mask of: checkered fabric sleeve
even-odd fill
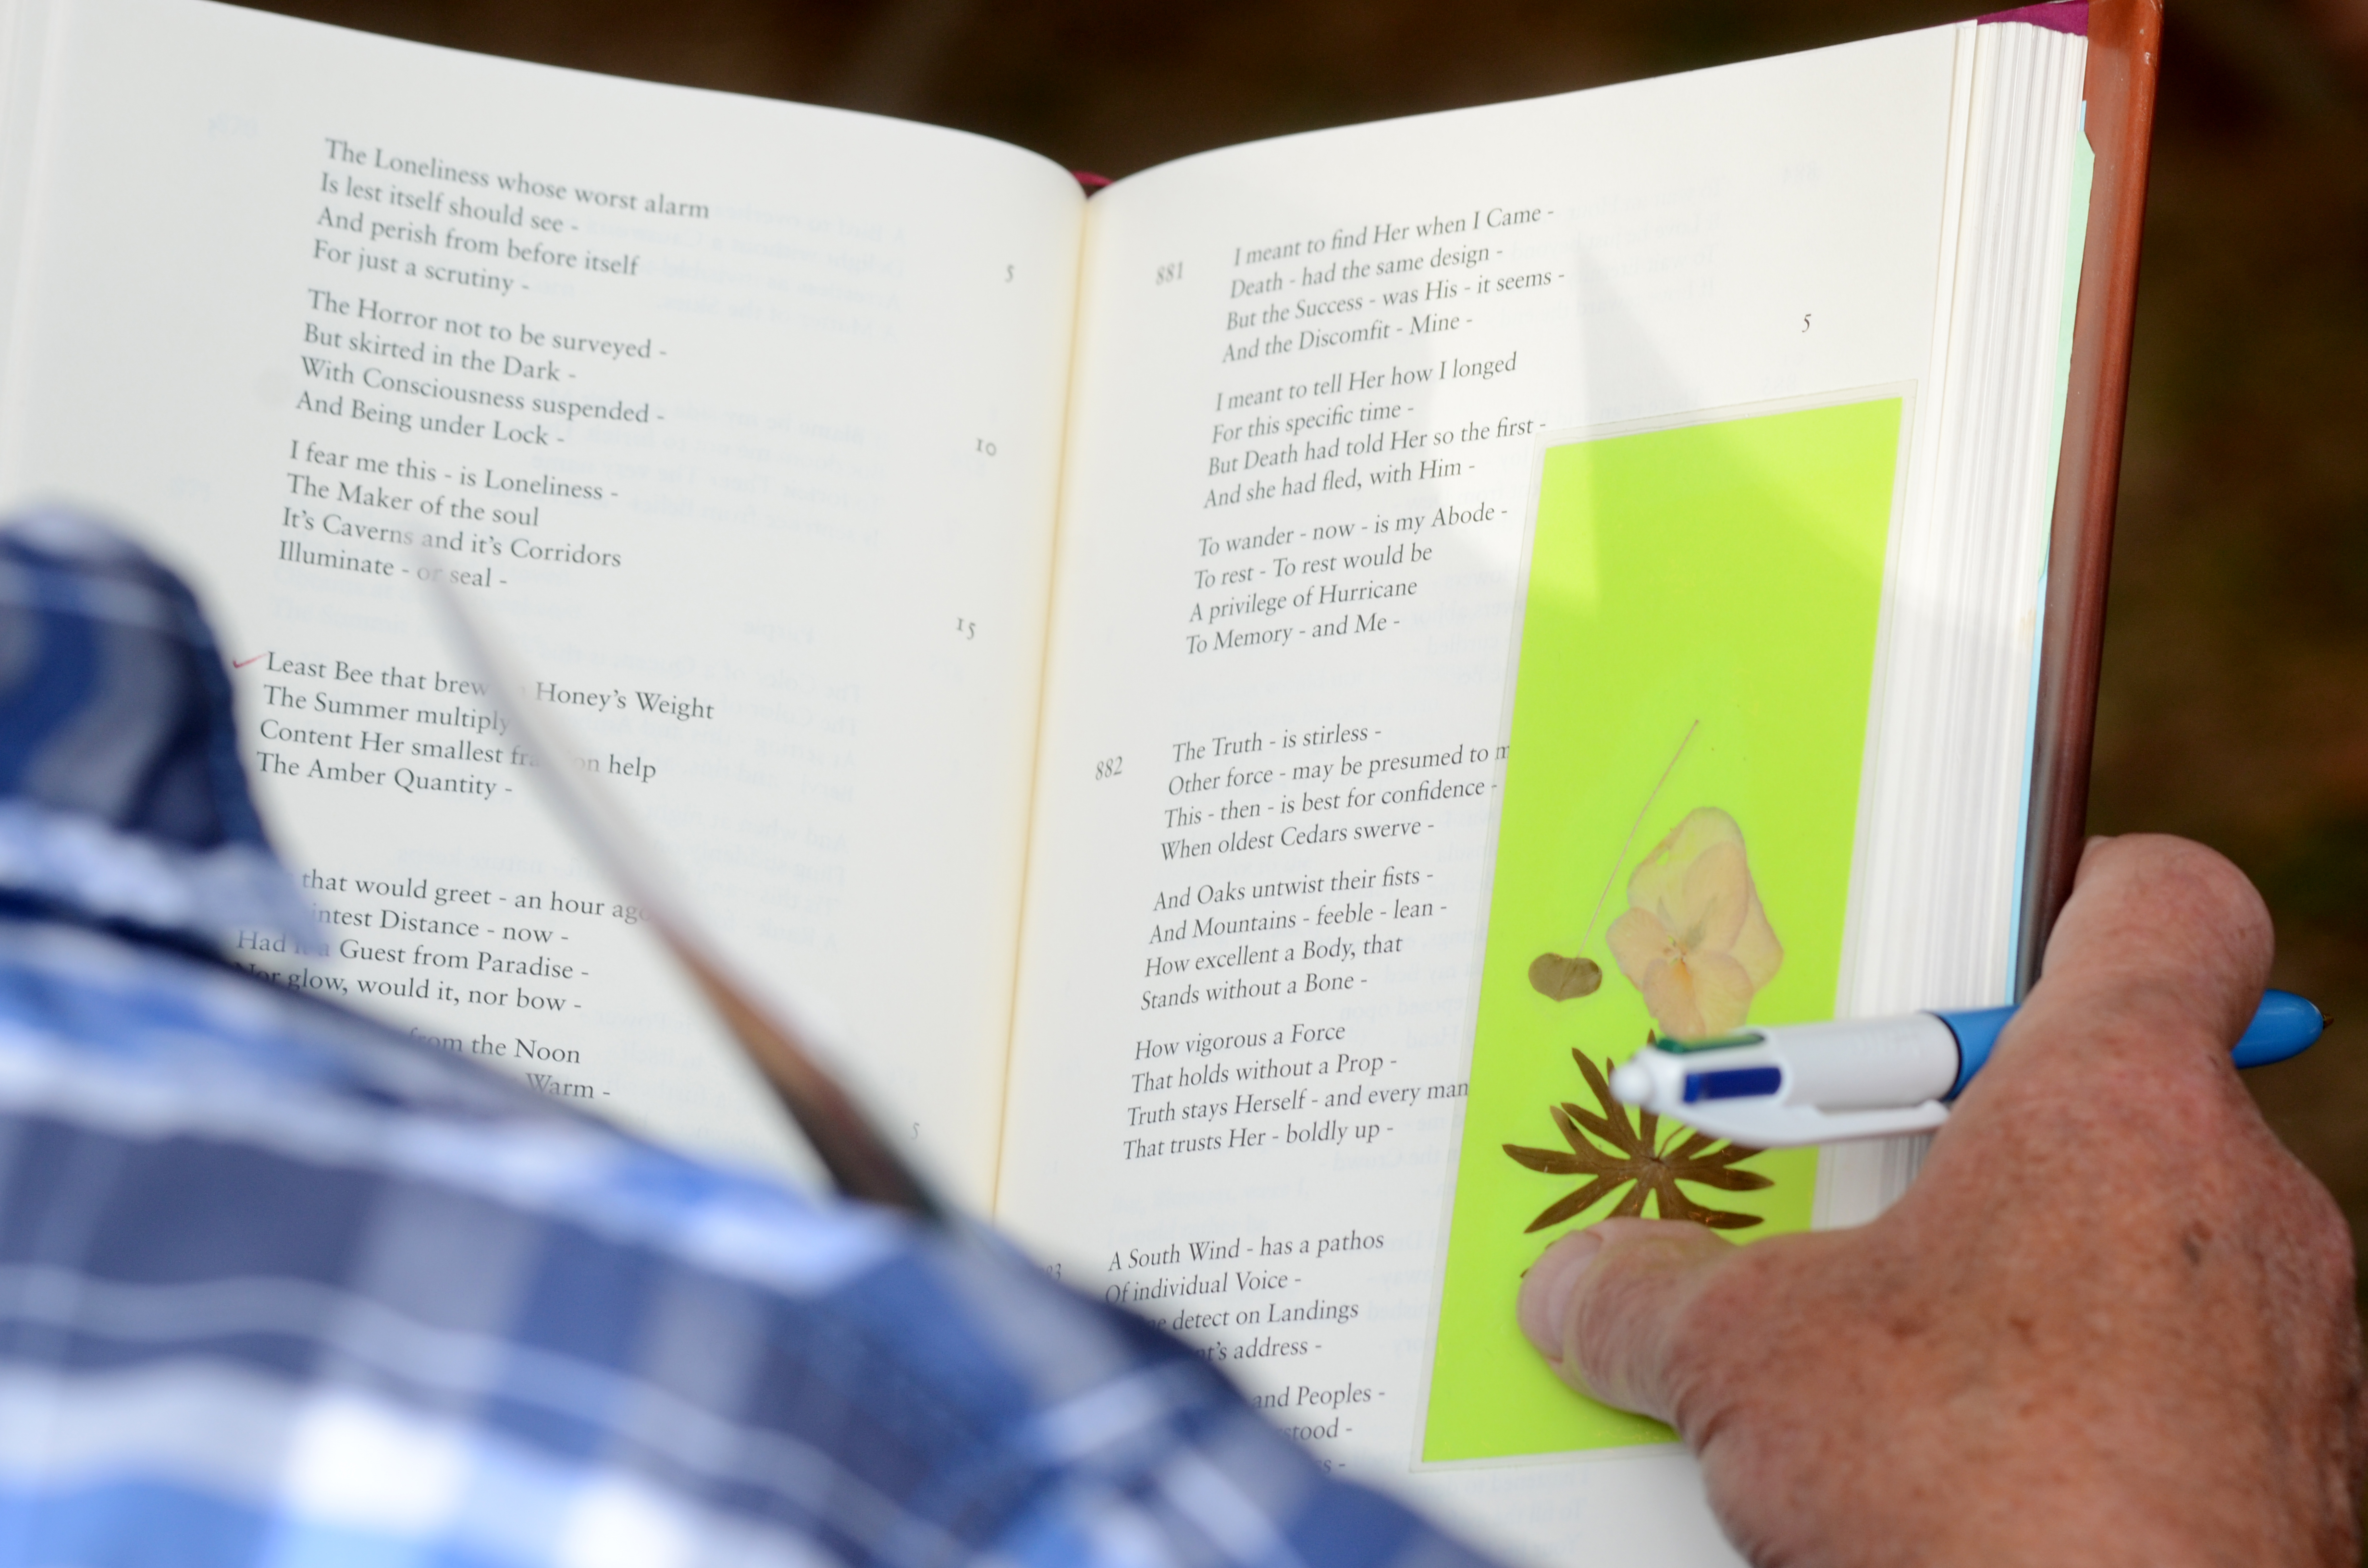
[[[1186,1347],[1140,1321],[1071,1294],[984,1233],[931,1233],[879,1212],[804,1202],[782,1187],[658,1151],[427,1047],[204,960],[58,922],[0,921],[0,1562],[88,1564],[681,1564],[782,1562],[1446,1565],[1477,1561],[1388,1499],[1329,1478]]]

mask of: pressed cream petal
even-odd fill
[[[1747,1021],[1755,988],[1741,964],[1728,955],[1717,953],[1696,953],[1690,956],[1686,966],[1691,972],[1692,999],[1702,1022],[1702,1032],[1713,1035],[1729,1032]]]
[[[1728,950],[1748,976],[1754,991],[1763,987],[1772,979],[1782,962],[1784,951],[1754,891],[1739,931]]]
[[[1637,908],[1656,908],[1667,904],[1673,884],[1682,879],[1673,878],[1663,864],[1663,858],[1669,846],[1669,840],[1665,839],[1637,863],[1632,873],[1627,888],[1631,906]]]
[[[1644,909],[1630,909],[1614,921],[1606,932],[1606,942],[1622,974],[1641,991],[1645,974],[1654,963],[1667,960],[1672,946],[1668,930],[1653,914]]]
[[[1742,845],[1743,837],[1738,824],[1727,812],[1716,807],[1700,807],[1690,812],[1665,841],[1673,859],[1689,862],[1722,844]]]
[[[1711,1033],[1697,998],[1692,963],[1691,960],[1658,963],[1648,970],[1639,986],[1646,1005],[1664,1036],[1681,1039],[1695,1038]]]
[[[1632,908],[1650,911],[1666,925],[1673,927],[1680,921],[1683,903],[1683,869],[1671,867],[1665,863],[1648,861],[1639,865],[1629,884],[1629,896]]]
[[[1658,908],[1673,925],[1682,918],[1687,903],[1685,886],[1689,870],[1702,855],[1723,843],[1742,846],[1741,832],[1727,812],[1705,806],[1691,812],[1639,863],[1632,875],[1628,889],[1632,905]]]
[[[1738,844],[1721,843],[1709,846],[1690,868],[1684,882],[1686,907],[1677,930],[1692,934],[1691,947],[1707,951],[1727,951],[1742,927],[1754,895],[1742,846]]]
[[[1680,823],[1637,863],[1627,888],[1632,905],[1669,911],[1680,899],[1686,861],[1679,861],[1676,851],[1686,824]]]

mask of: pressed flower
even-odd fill
[[[1622,971],[1638,989],[1662,1032],[1675,1039],[1727,1033],[1746,1021],[1753,996],[1774,976],[1784,953],[1759,900],[1739,827],[1725,812],[1706,806],[1693,811],[1639,863],[1629,881],[1630,907],[1607,930],[1606,942]]]
[[[1598,1108],[1592,1111],[1568,1101],[1548,1110],[1568,1150],[1503,1144],[1505,1153],[1521,1165],[1547,1174],[1587,1176],[1589,1179],[1546,1208],[1525,1229],[1530,1233],[1568,1220],[1627,1187],[1610,1217],[1641,1216],[1648,1196],[1655,1200],[1658,1218],[1692,1221],[1715,1229],[1745,1229],[1762,1223],[1761,1216],[1712,1209],[1693,1200],[1680,1187],[1685,1182],[1728,1191],[1759,1190],[1774,1185],[1770,1176],[1735,1167],[1761,1151],[1678,1126],[1664,1140],[1656,1114],[1642,1110],[1632,1123],[1628,1108],[1611,1095],[1606,1075],[1612,1064],[1608,1056],[1600,1069],[1582,1051],[1571,1052]]]

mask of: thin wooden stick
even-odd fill
[[[903,1160],[841,1084],[823,1067],[809,1043],[824,1037],[793,1004],[769,1005],[738,977],[677,894],[657,852],[617,802],[569,759],[576,756],[556,719],[534,711],[521,694],[530,689],[482,619],[472,613],[439,570],[422,570],[449,633],[521,743],[547,803],[689,975],[707,1002],[762,1074],[843,1195],[943,1221],[951,1213],[917,1174]]]

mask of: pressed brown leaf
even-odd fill
[[[1602,1172],[1605,1162],[1599,1161],[1590,1165],[1582,1155],[1571,1152],[1533,1148],[1507,1143],[1502,1146],[1507,1154],[1524,1166],[1548,1174],[1577,1174],[1589,1171]]]
[[[1624,1152],[1634,1152],[1611,1122],[1571,1102],[1565,1102],[1549,1109],[1557,1127],[1574,1148],[1590,1147],[1571,1124],[1575,1122],[1598,1137],[1619,1147]]]
[[[1628,1108],[1611,1095],[1605,1075],[1583,1052],[1574,1050],[1572,1055],[1604,1116],[1612,1125],[1612,1138],[1626,1151],[1637,1153],[1648,1153],[1650,1147],[1638,1135],[1629,1119]]]
[[[1762,1152],[1759,1149],[1736,1144],[1730,1144],[1699,1156],[1691,1163],[1702,1166],[1725,1166],[1753,1156]]]
[[[1666,1171],[1656,1172],[1645,1186],[1649,1187],[1655,1199],[1657,1216],[1664,1219],[1692,1219],[1698,1207],[1669,1178]]]
[[[1666,1157],[1674,1160],[1685,1160],[1717,1142],[1717,1139],[1713,1135],[1698,1131],[1693,1132],[1680,1143],[1669,1151]]]
[[[1606,1175],[1571,1192],[1543,1211],[1525,1228],[1525,1232],[1533,1232],[1562,1221],[1586,1210],[1606,1194],[1620,1185],[1620,1178]]]
[[[1773,1179],[1759,1172],[1725,1167],[1713,1167],[1690,1171],[1682,1179],[1700,1185],[1730,1191],[1761,1190],[1773,1186]]]
[[[1600,965],[1588,958],[1545,952],[1532,960],[1527,972],[1534,990],[1557,1002],[1578,998],[1593,994],[1601,985],[1602,972]]]
[[[1713,1210],[1694,1202],[1674,1190],[1673,1184],[1656,1188],[1661,1217],[1693,1221],[1715,1229],[1742,1229],[1762,1223],[1761,1217]]]
[[[1641,1216],[1649,1199],[1660,1218],[1692,1221],[1714,1229],[1737,1230],[1761,1224],[1762,1217],[1709,1208],[1686,1194],[1682,1183],[1724,1191],[1759,1191],[1774,1185],[1766,1174],[1736,1167],[1762,1151],[1721,1141],[1699,1131],[1673,1129],[1662,1149],[1660,1119],[1648,1111],[1631,1123],[1626,1108],[1609,1092],[1609,1058],[1600,1066],[1581,1051],[1571,1052],[1598,1109],[1569,1102],[1548,1106],[1548,1114],[1571,1152],[1505,1143],[1505,1153],[1529,1169],[1557,1176],[1585,1175],[1591,1178],[1548,1207],[1526,1229],[1533,1232],[1570,1219],[1624,1188],[1610,1217]]]

